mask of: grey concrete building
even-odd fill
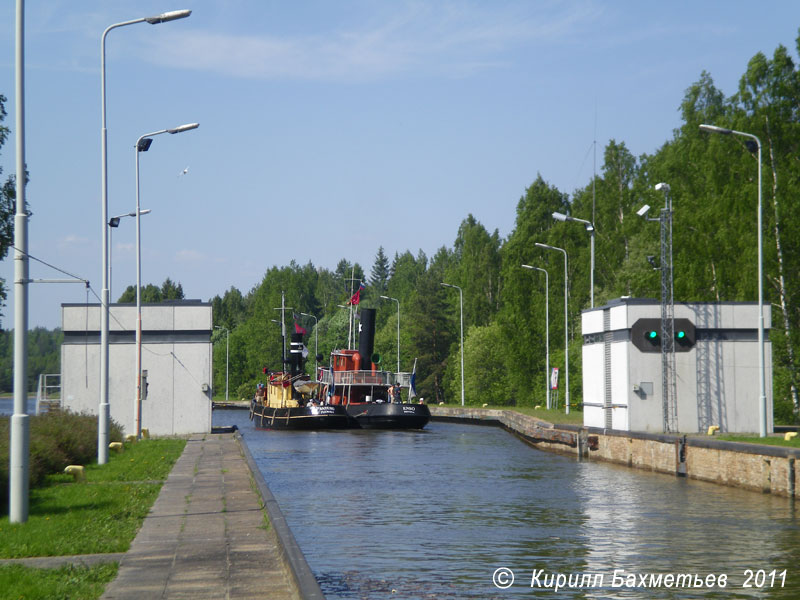
[[[206,432],[211,430],[212,341],[212,312],[210,304],[197,301],[178,301],[142,305],[142,367],[147,373],[147,397],[142,403],[142,427],[154,435],[168,435]],[[100,304],[62,304],[62,324],[64,339],[61,351],[62,405],[73,411],[97,414],[99,401],[100,356]],[[110,308],[109,329],[109,394],[110,416],[130,434],[135,428],[136,380],[136,306],[129,304],[112,304]]]
[[[694,338],[676,344],[675,358],[677,425],[680,432],[706,432],[709,426],[718,425],[723,432],[759,432],[758,321],[758,303],[723,302],[719,303],[675,303],[676,331],[681,330],[680,321]],[[629,431],[662,432],[663,426],[662,359],[657,339],[646,340],[648,331],[660,328],[661,306],[657,300],[621,298],[582,313],[584,425],[588,426]],[[767,431],[772,432],[772,358],[768,330],[765,335],[765,364],[767,407]],[[765,329],[771,326],[770,305],[764,305]]]

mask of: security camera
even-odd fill
[[[640,208],[637,212],[636,214],[641,217],[644,217],[649,210],[650,206],[646,204]]]
[[[670,188],[669,184],[661,182],[655,185],[655,189],[656,191],[660,191],[669,192]]]

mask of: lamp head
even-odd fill
[[[109,227],[116,228],[119,226],[120,221],[120,217],[112,217],[109,221],[108,223]]]
[[[152,138],[143,138],[138,141],[137,146],[137,152],[144,152],[148,151],[152,143]]]
[[[553,218],[558,221],[567,221],[568,219],[567,215],[564,214],[559,212],[553,212],[552,215]]]
[[[732,134],[732,130],[729,129],[707,124],[700,124],[699,127],[702,131],[713,133],[717,133],[721,134],[728,135]]]
[[[157,24],[188,17],[191,15],[192,10],[178,10],[174,11],[171,11],[150,17],[146,17],[144,20],[150,24]]]
[[[189,124],[185,124],[173,129],[168,129],[167,132],[173,134],[179,133],[198,128],[200,123],[191,123]]]
[[[655,190],[658,191],[663,191],[667,194],[670,190],[670,186],[666,183],[662,182],[661,183],[657,183],[655,186]]]
[[[649,212],[650,206],[646,204],[640,208],[637,212],[636,214],[641,217],[643,217],[647,214],[648,210]]]

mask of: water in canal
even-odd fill
[[[800,508],[788,499],[599,463],[588,463],[533,449],[500,428],[433,422],[422,432],[352,431],[326,432],[278,432],[254,430],[245,411],[216,411],[213,423],[238,425],[251,452],[328,599],[595,598],[800,598]],[[724,589],[716,583],[721,575],[727,576]],[[565,589],[553,590],[560,580]]]

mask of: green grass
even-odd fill
[[[185,446],[185,439],[146,440],[135,444],[127,444],[123,453],[110,455],[108,465],[87,465],[85,483],[74,483],[71,477],[63,474],[48,476],[45,486],[31,490],[28,522],[20,524],[10,524],[7,515],[0,520],[0,557],[11,558],[118,552],[125,552],[159,493],[161,485]]]
[[[759,436],[739,434],[724,434],[720,435],[715,435],[713,439],[736,442],[788,447],[793,448],[800,448],[800,436],[796,437],[789,441],[785,441],[782,435],[778,436],[759,437]]]
[[[555,424],[572,424],[583,425],[583,412],[572,410],[568,416],[561,410],[548,410],[543,408],[539,409],[529,406],[489,405],[485,407],[469,406],[465,408],[475,409],[496,410],[506,410],[518,412],[527,415]],[[444,405],[450,408],[461,408],[460,403],[452,403]]]
[[[67,566],[57,569],[40,569],[16,565],[0,566],[0,600],[38,599],[43,598],[50,600],[92,600],[100,597],[106,586],[116,575],[118,567],[117,563],[107,563],[88,567]]]

